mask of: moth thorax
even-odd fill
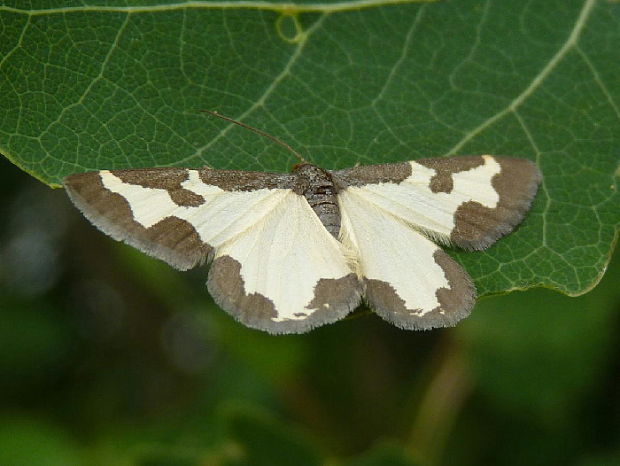
[[[337,192],[332,177],[330,173],[314,165],[308,164],[299,164],[294,167],[293,171],[298,179],[298,193],[303,195],[329,233],[337,239],[340,231],[340,212],[336,198]]]

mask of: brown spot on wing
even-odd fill
[[[368,302],[379,314],[390,322],[394,322],[394,319],[387,317],[393,315],[394,317],[399,316],[399,319],[410,315],[419,313],[420,309],[412,310],[408,310],[403,299],[399,296],[394,288],[387,282],[375,279],[370,279],[364,278],[366,288],[365,297]]]
[[[222,256],[215,259],[211,266],[207,284],[209,291],[218,305],[230,313],[241,322],[251,327],[256,327],[265,322],[278,317],[273,301],[258,293],[247,294],[241,273],[241,263],[229,256]]]
[[[379,316],[400,328],[411,330],[426,330],[434,328],[454,326],[457,322],[469,315],[475,301],[475,289],[467,273],[443,251],[438,249],[433,256],[438,265],[442,268],[450,288],[440,288],[434,292],[440,305],[432,310],[423,314],[421,309],[407,309],[405,302],[391,285],[384,281],[373,279],[365,279],[366,289],[366,299],[375,310]]]
[[[108,190],[103,186],[99,172],[90,172],[71,175],[65,178],[64,184],[68,194],[73,202],[92,223],[102,231],[117,240],[122,241],[150,255],[158,258],[181,270],[186,270],[203,263],[212,249],[209,245],[201,241],[193,226],[187,221],[172,216],[166,217],[151,227],[146,228],[134,220],[130,206],[124,197]]]
[[[450,193],[453,188],[453,180],[452,175],[459,172],[466,171],[484,164],[484,159],[480,156],[461,156],[459,157],[418,159],[414,162],[437,171],[430,181],[430,188],[432,192],[441,192]]]
[[[315,312],[317,318],[325,321],[333,317],[341,318],[358,306],[361,296],[360,284],[356,275],[352,273],[338,279],[320,279],[315,287],[313,300],[306,307],[310,309],[318,309]]]
[[[189,177],[189,173],[187,169],[173,168],[153,168],[149,169],[115,170],[110,172],[125,183],[129,184],[138,185],[146,188],[167,190],[173,202],[180,206],[195,207],[204,203],[203,197],[189,190],[185,189],[182,185]]]
[[[449,285],[449,288],[442,287],[435,292],[440,305],[427,314],[428,318],[438,317],[438,315],[443,315],[450,320],[450,325],[454,325],[459,320],[469,315],[475,302],[476,291],[471,279],[464,269],[442,250],[438,249],[433,256],[436,262],[443,270]]]
[[[541,175],[536,165],[529,160],[505,157],[494,157],[501,167],[501,171],[492,178],[492,185],[499,195],[499,201],[496,208],[488,208],[478,202],[470,201],[459,206],[455,213],[455,226],[450,238],[457,246],[469,249],[480,250],[486,248],[503,236],[509,233],[522,221],[534,198],[541,180]]]

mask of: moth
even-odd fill
[[[538,189],[542,177],[534,162],[524,159],[486,155],[420,159],[413,161],[328,170],[309,163],[288,145],[259,130],[213,112],[207,112],[255,131],[286,147],[302,160],[288,174],[202,168],[159,168],[95,171],[68,175],[63,183],[72,201],[95,226],[116,240],[122,241],[183,271],[210,262],[207,286],[216,304],[247,326],[275,334],[300,333],[343,318],[361,304],[362,299],[384,319],[401,328],[415,330],[452,326],[471,312],[477,294],[469,276],[437,243],[472,250],[484,250],[521,223]]]

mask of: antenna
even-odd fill
[[[286,149],[294,155],[303,163],[308,163],[301,155],[288,144],[269,134],[265,132],[246,124],[226,116],[220,114],[216,111],[206,110],[202,110],[202,112],[207,113],[211,115],[222,119],[235,124],[251,131],[262,136],[267,138]]]

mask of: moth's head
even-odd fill
[[[292,173],[299,175],[306,176],[325,176],[326,171],[315,165],[305,162],[300,163],[296,164],[292,167]]]
[[[332,177],[330,173],[323,169],[315,165],[308,163],[299,163],[293,167],[292,172],[297,178],[295,191],[299,194],[302,194],[312,187],[323,186],[328,186],[333,184]]]
[[[312,165],[307,162],[301,162],[294,164],[291,170],[292,173],[296,173],[300,171],[304,166],[310,165]]]

